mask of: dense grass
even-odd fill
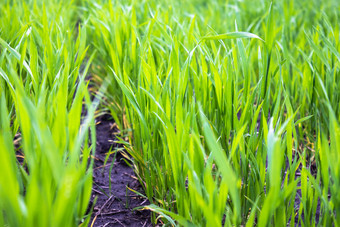
[[[0,146],[4,148],[0,158],[2,174],[0,180],[0,225],[21,226],[25,223],[40,225],[73,226],[82,222],[88,204],[91,187],[91,165],[87,159],[94,147],[89,147],[87,130],[93,118],[95,104],[91,104],[84,79],[88,69],[94,82],[98,87],[108,85],[101,107],[101,111],[110,111],[121,132],[121,142],[132,157],[136,173],[151,204],[144,208],[154,211],[159,221],[167,225],[196,226],[247,225],[272,226],[299,225],[340,226],[340,125],[340,54],[339,21],[340,3],[336,0],[277,0],[212,1],[193,0],[85,1],[8,1],[0,4],[0,31],[0,83],[1,105]],[[21,139],[19,150],[25,155],[24,163],[18,163],[12,142],[16,133]],[[83,99],[87,105],[89,116],[81,129],[81,114]],[[106,85],[107,77],[113,81]]]
[[[86,35],[84,29],[76,33],[75,21],[67,15],[73,15],[75,7],[62,3],[50,2],[45,4],[24,2],[19,1],[15,3],[0,3],[0,103],[1,107],[0,140],[1,151],[0,156],[0,226],[77,226],[83,218],[88,207],[92,185],[92,164],[87,160],[91,153],[91,149],[88,144],[88,129],[93,119],[94,110],[91,106],[89,97],[84,79],[88,66],[84,61],[86,54]],[[81,114],[83,106],[83,100],[87,100],[88,118],[84,119],[81,127]],[[24,158],[22,162],[18,162],[17,158]]]
[[[256,221],[260,226],[273,224],[281,226],[297,221],[307,226],[318,222],[324,226],[339,223],[337,190],[338,186],[339,142],[338,126],[339,118],[339,27],[337,11],[339,4],[335,1],[277,1],[273,3],[265,1],[226,2],[220,1],[172,1],[169,5],[161,2],[143,1],[126,3],[107,3],[102,7],[90,4],[88,34],[99,54],[98,65],[95,69],[96,75],[113,75],[117,82],[110,86],[111,111],[121,129],[126,129],[130,139],[126,147],[135,160],[136,169],[149,200],[154,204],[148,208],[160,214],[162,221],[184,225],[197,225],[218,226],[222,224],[234,225],[246,224],[250,226]],[[320,203],[320,217],[316,218],[318,200]],[[241,38],[257,36],[251,34],[255,34],[265,40]],[[123,100],[117,86],[122,90]],[[316,168],[316,172],[311,172],[311,167]]]

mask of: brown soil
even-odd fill
[[[97,202],[95,203],[89,227],[90,226],[100,226],[104,227],[113,226],[152,226],[150,212],[146,210],[135,209],[136,207],[140,207],[148,204],[148,200],[136,194],[128,189],[127,187],[131,188],[136,191],[143,193],[140,185],[129,162],[121,153],[117,153],[116,160],[113,160],[115,154],[111,154],[109,159],[104,166],[105,159],[111,147],[113,151],[120,146],[114,143],[115,138],[114,134],[116,130],[113,126],[113,122],[107,114],[96,119],[97,124],[96,129],[97,138],[96,151],[93,174],[93,187],[90,206],[91,208],[95,199],[97,196]],[[112,172],[110,177],[110,167],[113,164]],[[109,183],[111,180],[111,191]]]

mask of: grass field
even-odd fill
[[[92,187],[92,169],[96,147],[95,116],[109,111],[120,132],[120,141],[131,158],[135,172],[151,205],[139,208],[153,210],[152,221],[157,224],[188,226],[340,226],[340,2],[336,0],[147,0],[72,0],[1,0],[0,8],[0,226],[88,226],[91,216],[89,204]],[[89,84],[96,93],[89,93]]]

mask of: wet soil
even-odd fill
[[[130,188],[143,194],[142,189],[136,177],[128,159],[118,152],[116,156],[113,153],[105,164],[105,160],[110,149],[113,151],[120,147],[115,142],[115,133],[117,131],[112,120],[109,115],[104,115],[96,119],[96,135],[97,137],[96,152],[93,173],[93,186],[90,207],[92,207],[95,200],[97,199],[93,209],[91,220],[89,226],[99,226],[103,227],[114,226],[136,226],[140,227],[147,226],[152,226],[150,212],[146,210],[134,209],[148,204],[148,200],[141,196],[140,196],[128,189]],[[110,176],[110,168],[112,164],[112,170]]]

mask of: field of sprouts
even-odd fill
[[[0,0],[0,227],[147,226],[340,226],[340,0]]]

